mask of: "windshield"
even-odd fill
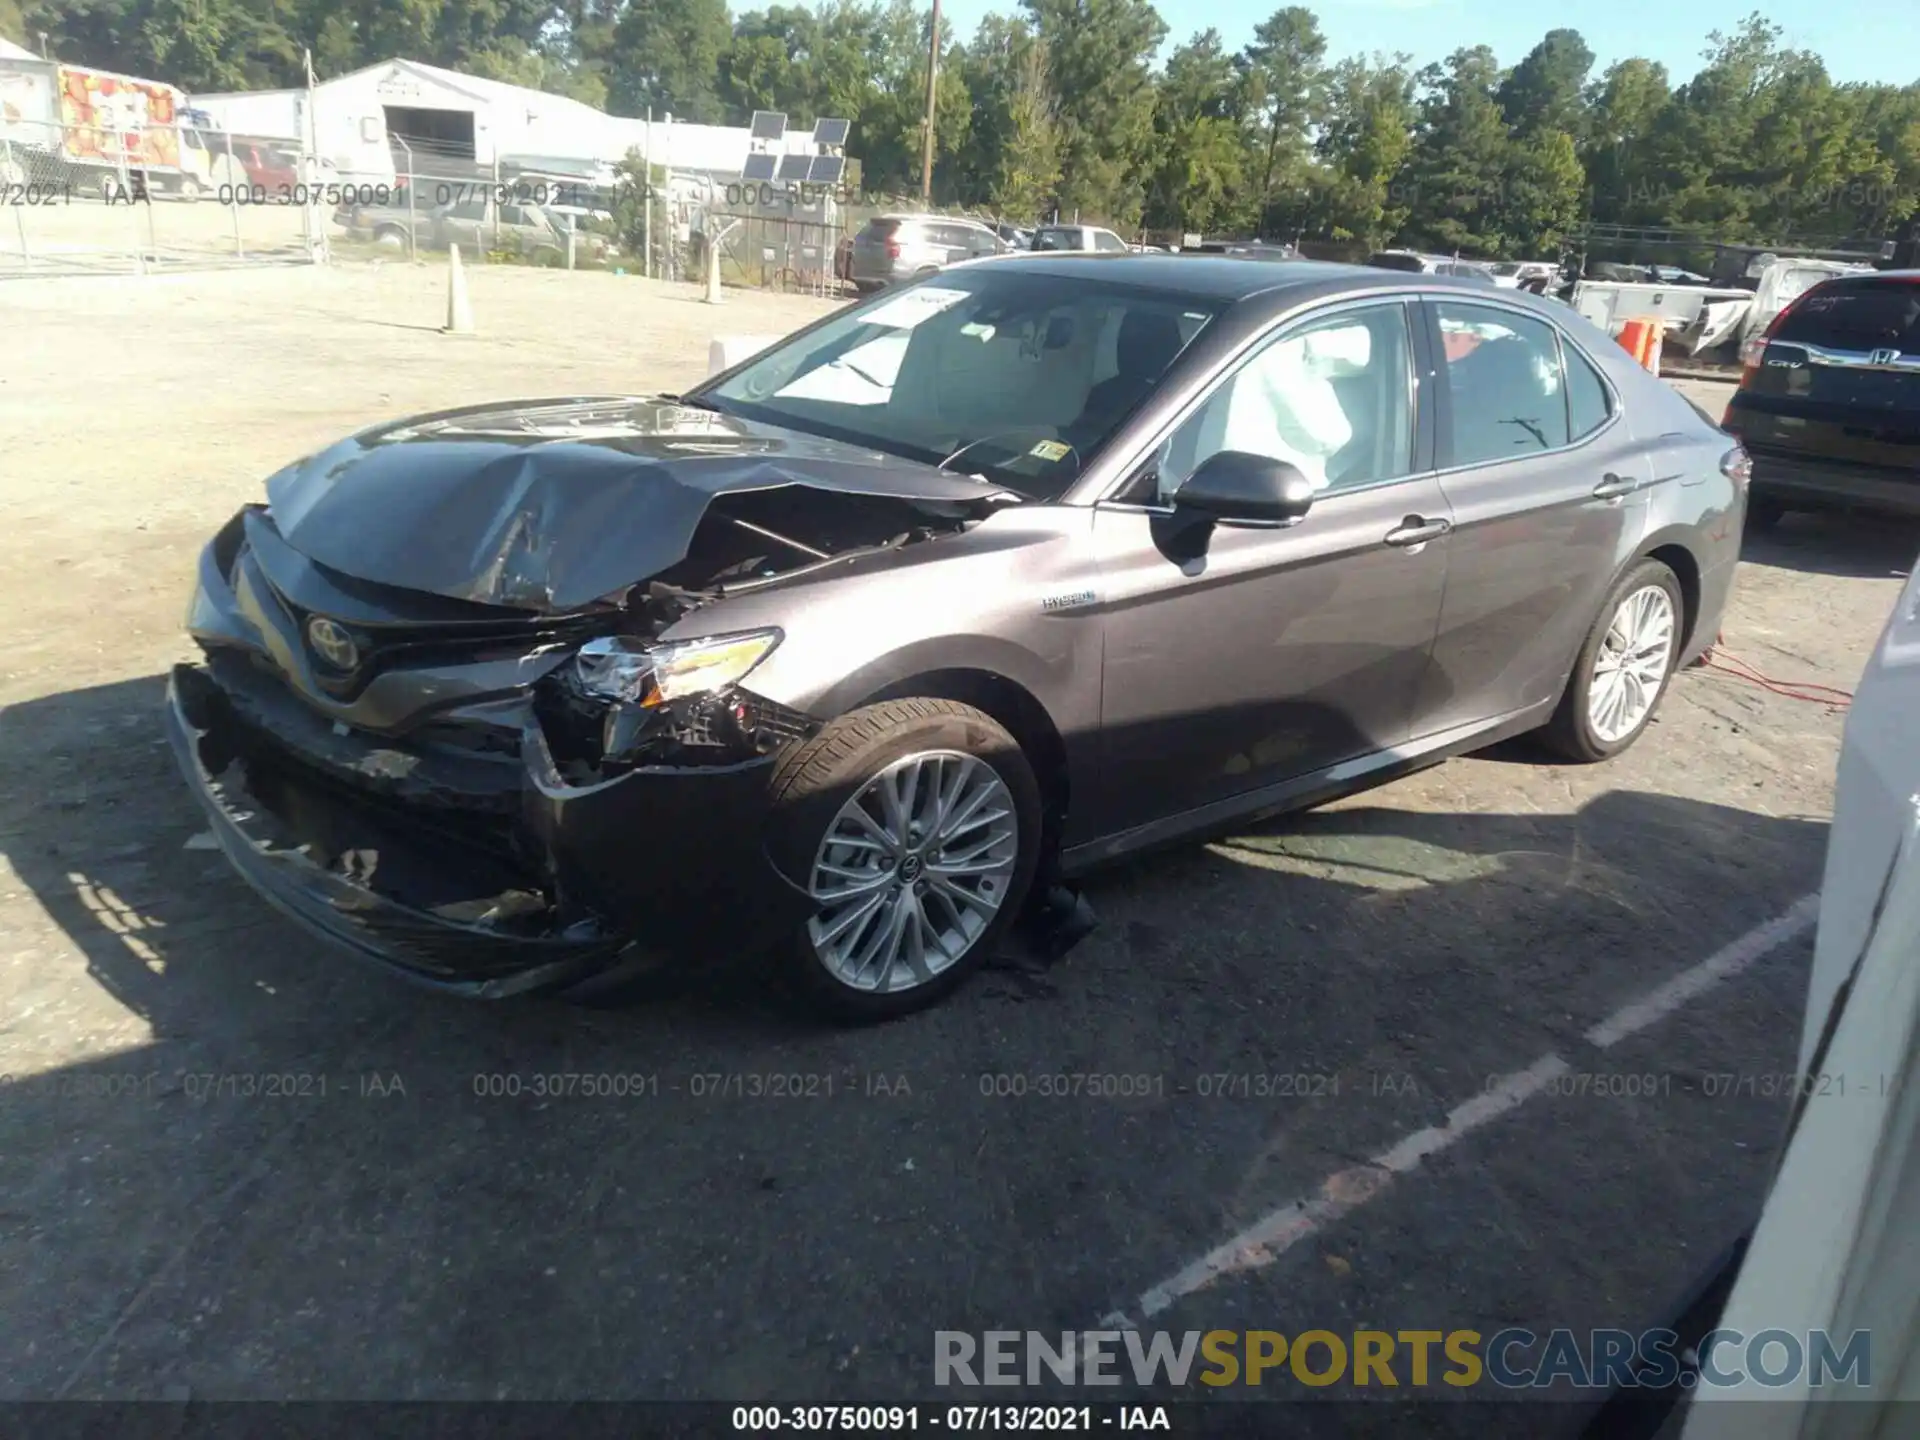
[[[1153,390],[1166,370],[1221,307],[1176,293],[996,267],[950,271],[914,286],[891,291],[771,350],[737,373],[696,393],[699,399],[732,413],[893,453],[982,477],[1031,498],[1052,499],[1065,491],[1093,454]]]

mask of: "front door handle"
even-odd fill
[[[1590,492],[1595,498],[1608,499],[1619,498],[1642,488],[1641,483],[1629,477],[1609,472],[1602,476],[1601,482]]]
[[[1403,548],[1421,545],[1445,535],[1453,528],[1451,521],[1444,519],[1429,520],[1417,515],[1406,516],[1401,525],[1385,535],[1385,544]]]

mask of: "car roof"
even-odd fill
[[[873,220],[924,223],[953,223],[973,225],[988,228],[985,223],[964,216],[942,215],[922,213],[889,213],[873,217]]]
[[[994,265],[1063,276],[1104,278],[1123,285],[1166,290],[1211,299],[1238,300],[1258,293],[1344,279],[1353,290],[1403,288],[1411,278],[1406,272],[1307,260],[1254,260],[1229,255],[1120,252],[1097,254],[1034,251],[1020,252],[994,260]]]

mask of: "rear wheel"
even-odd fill
[[[1012,736],[986,713],[950,700],[914,698],[874,704],[838,718],[782,762],[773,782],[772,850],[783,871],[806,885],[817,907],[794,938],[787,957],[789,974],[807,999],[837,1018],[872,1022],[908,1013],[946,997],[985,962],[1020,908],[1035,871],[1041,833],[1040,792],[1030,763]]]
[[[201,187],[197,179],[191,176],[183,176],[180,181],[177,193],[182,200],[188,203],[193,203],[199,200],[202,192]]]
[[[1597,762],[1621,753],[1637,740],[1648,724],[1673,673],[1683,634],[1684,600],[1674,571],[1656,560],[1644,560],[1633,566],[1611,590],[1581,651],[1557,711],[1540,736],[1557,753],[1577,762]]]

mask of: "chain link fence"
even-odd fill
[[[145,273],[239,265],[309,263],[325,258],[327,219],[344,188],[306,154],[298,141],[256,139],[178,125],[117,130],[14,119],[0,127],[0,277],[101,273]]]

